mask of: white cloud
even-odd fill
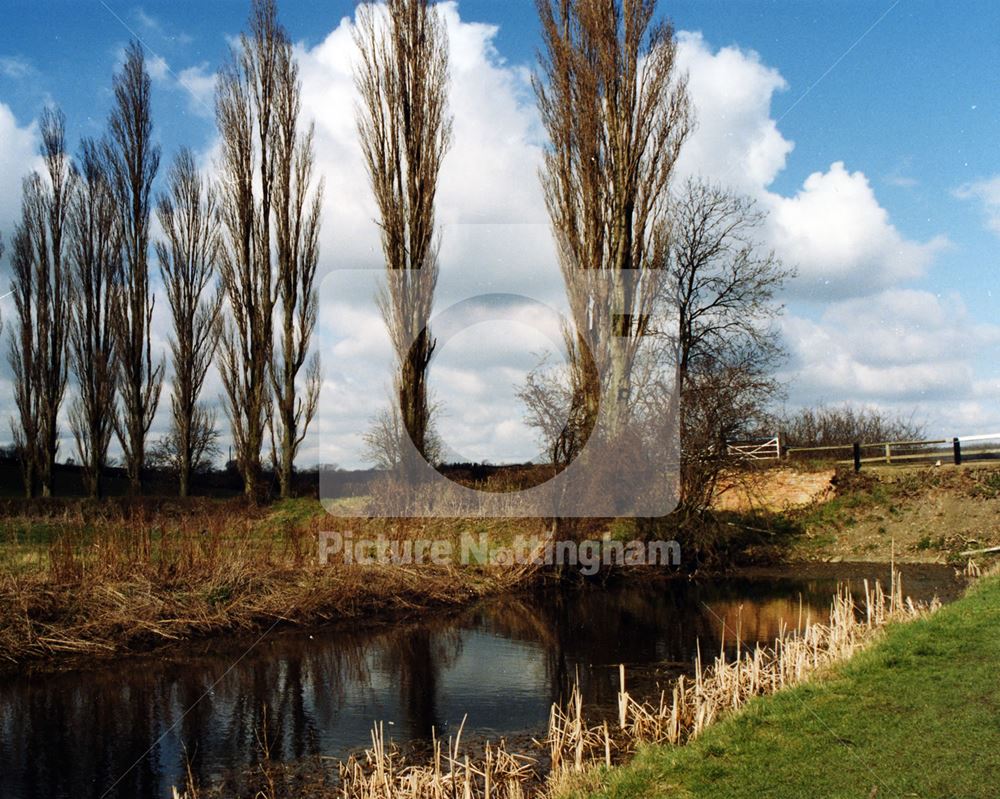
[[[771,100],[775,92],[787,89],[787,83],[776,69],[765,66],[756,52],[726,46],[714,53],[699,32],[682,32],[678,34],[677,64],[680,70],[687,73],[689,93],[694,106],[697,128],[685,145],[677,169],[680,177],[699,174],[755,195],[769,185],[783,168],[794,144],[782,136],[770,114]]]
[[[773,188],[794,146],[778,129],[770,108],[775,95],[788,87],[780,73],[764,64],[757,53],[731,46],[714,51],[700,34],[680,33],[678,61],[690,74],[689,89],[699,122],[678,164],[678,177],[699,174],[750,195],[768,215],[761,242],[799,273],[786,289],[795,310],[781,325],[792,359],[785,371],[791,404],[850,401],[910,411],[917,405],[932,423],[958,430],[964,417],[972,427],[991,417],[1000,422],[1000,408],[981,392],[978,357],[997,348],[998,328],[973,321],[957,296],[942,297],[904,287],[926,275],[948,240],[940,234],[914,240],[897,229],[867,176],[841,160],[816,168],[792,195]],[[961,188],[960,195],[978,198],[988,210],[994,228],[1000,233],[1000,177]],[[890,182],[907,187],[916,181],[909,177]],[[909,164],[904,158],[894,174],[898,177]]]
[[[193,112],[202,116],[210,117],[214,116],[214,97],[217,74],[205,63],[180,70],[177,76],[177,82],[188,92],[191,101],[189,107]]]
[[[798,267],[799,275],[792,288],[796,293],[824,297],[860,295],[921,277],[927,270],[937,252],[948,244],[942,235],[923,243],[908,240],[891,224],[888,213],[878,202],[867,178],[860,172],[849,172],[843,162],[834,162],[828,171],[812,173],[792,198],[769,193],[764,200],[769,208],[770,242],[785,261]]]
[[[0,75],[15,80],[23,80],[36,74],[36,70],[29,60],[20,56],[0,56]]]
[[[145,60],[145,65],[153,81],[165,81],[170,75],[170,69],[168,64],[164,57],[156,54],[151,54]]]
[[[1000,236],[1000,174],[989,178],[965,184],[957,188],[954,192],[955,196],[961,199],[974,199],[980,203],[984,214],[987,228]]]
[[[172,28],[168,29],[161,19],[149,13],[140,7],[135,9],[133,14],[138,23],[149,33],[166,41],[173,42],[184,45],[189,44],[193,41],[192,37],[184,32]]]
[[[0,164],[0,175],[4,176],[0,189],[0,230],[7,239],[19,215],[22,178],[41,164],[37,152],[37,131],[35,123],[24,126],[20,126],[10,108],[0,101]]]
[[[850,401],[862,405],[870,404],[908,414],[916,409],[918,418],[927,419],[939,433],[971,428],[991,420],[1000,423],[1000,410],[977,374],[973,358],[1000,351],[1000,326],[975,320],[957,295],[939,296],[926,291],[893,288],[870,297],[833,302],[816,321],[793,315],[783,320],[782,329],[791,357],[787,374],[792,405]]]
[[[714,52],[699,33],[680,33],[677,62],[689,72],[689,90],[699,124],[684,149],[678,168],[680,177],[698,174],[753,196],[770,215],[766,241],[787,264],[798,267],[799,277],[788,286],[790,293],[814,299],[864,295],[924,275],[936,254],[947,242],[939,235],[924,242],[910,240],[898,231],[876,197],[868,179],[862,172],[849,170],[841,160],[811,175],[791,198],[768,188],[784,167],[794,144],[783,137],[770,113],[774,95],[788,86],[778,71],[763,64],[757,52],[727,46]]]
[[[209,118],[214,117],[214,96],[217,74],[206,62],[194,65],[175,71],[165,57],[159,54],[152,53],[147,55],[145,63],[151,79],[161,86],[173,91],[180,91],[187,94],[189,102],[189,110],[196,115]],[[120,49],[118,59],[120,65],[124,62],[125,49]]]

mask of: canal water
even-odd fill
[[[465,735],[494,738],[543,733],[552,701],[561,701],[576,680],[592,714],[611,713],[618,689],[618,664],[625,664],[632,695],[655,697],[680,673],[690,670],[698,648],[707,655],[742,644],[772,641],[783,624],[791,628],[810,618],[824,620],[838,581],[848,580],[860,592],[862,578],[888,578],[880,567],[840,565],[699,582],[685,579],[631,581],[611,586],[551,590],[491,600],[459,612],[435,612],[420,618],[361,630],[336,626],[312,631],[276,632],[262,638],[191,643],[157,654],[71,672],[10,675],[0,678],[0,782],[5,798],[30,799],[101,797],[169,797],[171,786],[183,784],[188,765],[203,785],[258,762],[262,729],[266,730],[272,759],[295,761],[322,756],[339,757],[368,743],[373,722],[383,721],[387,736],[402,744],[449,736],[465,720]],[[913,598],[952,597],[959,588],[951,568],[911,567],[903,588]]]

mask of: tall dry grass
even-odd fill
[[[98,656],[149,649],[172,641],[218,633],[263,630],[274,624],[314,623],[460,603],[511,588],[531,578],[531,567],[480,570],[446,566],[370,566],[317,563],[318,532],[336,528],[337,520],[324,513],[318,503],[303,513],[268,510],[241,502],[198,502],[166,507],[137,503],[65,506],[48,517],[4,518],[3,525],[12,539],[16,530],[20,540],[1,542],[22,547],[33,529],[45,528],[48,542],[34,545],[21,568],[0,567],[0,666],[65,656]],[[391,540],[429,534],[422,528],[388,523],[377,531]],[[355,525],[375,523],[352,520]]]
[[[595,768],[624,761],[643,743],[681,745],[697,736],[718,719],[743,707],[752,698],[799,684],[830,665],[845,660],[874,640],[889,623],[913,620],[935,611],[940,603],[918,604],[904,598],[900,574],[893,568],[890,589],[865,581],[862,601],[856,602],[850,591],[841,587],[833,598],[828,619],[821,623],[806,618],[799,627],[783,629],[771,645],[737,646],[734,657],[726,657],[726,646],[706,664],[699,651],[692,678],[682,677],[654,702],[641,702],[628,693],[624,666],[620,667],[617,723],[588,724],[581,694],[575,687],[566,706],[553,705],[546,735],[529,755],[509,751],[503,742],[486,748],[484,756],[473,757],[462,748],[462,728],[444,744],[435,739],[430,762],[410,763],[400,751],[386,743],[381,724],[373,729],[371,746],[361,755],[338,764],[338,786],[331,795],[344,799],[523,799],[527,797],[558,797],[568,790],[593,783]],[[259,792],[257,796],[272,799],[293,795],[278,788]],[[175,799],[196,799],[199,793],[193,784]]]

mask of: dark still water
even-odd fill
[[[626,663],[632,693],[656,693],[693,662],[698,641],[704,654],[718,652],[724,623],[727,643],[734,643],[738,628],[744,642],[772,640],[782,623],[794,626],[807,615],[824,620],[838,578],[850,578],[857,588],[862,577],[886,576],[879,568],[837,565],[837,571],[692,582],[683,579],[627,583],[613,587],[552,591],[490,601],[460,613],[434,613],[421,620],[361,631],[335,629],[271,634],[244,655],[251,641],[185,645],[160,656],[128,659],[87,671],[0,677],[0,791],[13,799],[169,796],[171,785],[182,785],[187,762],[203,784],[259,760],[259,732],[267,726],[272,758],[294,760],[320,755],[337,756],[368,743],[372,723],[382,719],[394,741],[428,739],[433,727],[444,738],[467,716],[466,731],[474,735],[506,736],[544,731],[551,702],[561,700],[577,675],[591,713],[612,708],[618,688],[618,663]],[[911,568],[903,587],[914,599],[955,593],[951,569]]]

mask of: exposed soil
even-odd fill
[[[720,510],[745,511],[767,511],[776,513],[830,500],[835,496],[835,470],[831,468],[814,471],[801,471],[788,467],[778,467],[729,477],[723,480],[715,500],[715,507]]]

